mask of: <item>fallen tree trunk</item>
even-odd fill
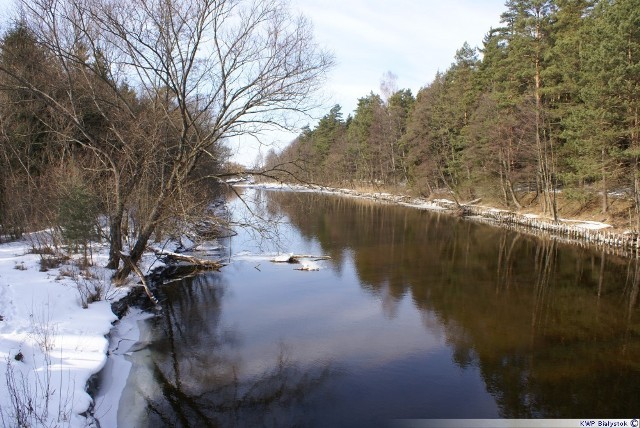
[[[330,256],[326,256],[304,255],[299,255],[291,254],[287,255],[278,256],[270,261],[276,263],[300,263],[300,259],[310,259],[314,261],[326,260],[330,260],[331,258]]]
[[[152,247],[152,251],[159,257],[164,257],[176,261],[185,262],[198,267],[202,269],[213,270],[218,271],[225,265],[221,263],[213,260],[204,259],[191,256],[168,251],[164,250],[154,249]]]

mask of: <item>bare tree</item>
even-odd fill
[[[200,0],[19,0],[24,19],[39,41],[63,64],[61,80],[69,86],[67,101],[54,99],[41,89],[14,76],[18,82],[48,101],[73,125],[77,141],[93,152],[110,175],[113,204],[111,245],[114,258],[123,244],[119,229],[126,200],[145,174],[154,171],[147,209],[140,221],[139,233],[126,259],[137,263],[168,205],[194,182],[193,171],[202,159],[219,155],[214,149],[225,138],[248,134],[257,135],[268,127],[288,127],[292,112],[304,112],[313,107],[311,95],[319,86],[333,59],[314,44],[310,24],[304,17],[291,15],[284,0]],[[88,128],[78,113],[79,102],[78,81],[85,83],[84,100],[93,106],[106,131],[99,134]],[[130,273],[130,265],[125,263],[116,275],[121,278]]]

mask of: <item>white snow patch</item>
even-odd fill
[[[317,271],[321,270],[319,264],[313,261],[302,261],[300,265],[300,267],[296,268],[296,270],[307,271]]]
[[[447,204],[455,204],[455,202],[447,199],[434,199],[433,202]]]
[[[274,262],[287,262],[293,257],[293,253],[286,253],[275,256],[273,259]]]
[[[613,227],[610,225],[605,223],[592,221],[572,220],[565,219],[561,219],[561,221],[567,223],[571,223],[573,227],[575,227],[590,230],[600,230]]]
[[[10,385],[15,387],[13,394],[33,400],[35,413],[26,422],[33,426],[61,426],[78,427],[95,426],[95,421],[81,415],[89,409],[93,401],[85,389],[89,378],[105,366],[109,342],[107,338],[117,318],[112,311],[110,303],[126,295],[131,288],[111,286],[111,271],[96,266],[105,266],[108,256],[108,246],[96,245],[93,252],[94,267],[89,268],[93,277],[86,278],[80,275],[80,269],[71,262],[41,273],[39,262],[42,256],[29,253],[33,246],[27,241],[0,244],[0,406],[5,421],[15,421]],[[104,287],[103,296],[108,299],[83,305],[78,288],[93,287],[97,284]],[[143,269],[148,271],[158,260],[153,256],[145,256],[142,263]],[[128,373],[123,370],[116,370],[113,382],[125,382]]]

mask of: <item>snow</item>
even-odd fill
[[[26,422],[33,426],[60,426],[76,427],[97,426],[93,418],[82,415],[93,406],[93,400],[86,390],[88,380],[106,365],[109,342],[107,338],[117,318],[111,310],[111,301],[120,299],[130,291],[129,287],[114,287],[110,285],[111,272],[98,267],[106,264],[108,249],[104,246],[95,247],[93,257],[94,267],[90,267],[91,277],[85,278],[74,259],[59,267],[41,273],[39,260],[44,256],[29,253],[32,247],[27,240],[0,245],[0,420],[3,425],[18,425],[15,408],[12,404],[11,397],[34,400],[34,412],[26,415]],[[109,299],[83,305],[79,289],[89,290],[97,284],[104,286],[103,295]],[[113,383],[124,385],[128,371],[118,369],[113,374]],[[96,415],[107,408],[117,409],[117,400],[99,408],[96,404]],[[128,342],[137,340],[135,329],[129,327]],[[148,269],[155,260],[149,257],[143,263]],[[101,426],[116,426],[103,422]]]
[[[590,230],[600,230],[605,229],[613,227],[606,223],[601,222],[589,221],[576,220],[566,219],[561,219],[561,221],[565,223],[570,223],[574,227]]]
[[[321,266],[317,263],[313,261],[302,261],[299,268],[296,268],[296,270],[305,271],[319,271]]]
[[[275,256],[273,259],[274,262],[287,262],[293,257],[293,253],[286,253]]]
[[[140,337],[140,331],[138,323],[154,315],[133,307],[116,325],[112,331],[109,352],[110,357],[107,362],[100,380],[101,388],[95,398],[95,415],[102,427],[118,427],[118,413],[120,401],[132,365],[127,359]]]

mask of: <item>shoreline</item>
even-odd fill
[[[111,283],[111,271],[103,267],[108,257],[108,247],[103,244],[94,244],[91,267],[81,267],[80,256],[75,254],[58,265],[44,267],[43,261],[48,256],[37,252],[33,241],[28,234],[21,240],[0,244],[0,385],[0,421],[3,425],[12,423],[37,426],[98,427],[101,423],[100,419],[111,412],[116,412],[109,420],[116,420],[120,395],[110,394],[102,383],[106,375],[117,388],[124,387],[128,373],[121,364],[111,373],[104,372],[111,359],[110,355],[119,355],[123,361],[128,349],[118,348],[115,344],[124,341],[132,347],[138,340],[137,322],[146,317],[145,308],[137,309],[131,304],[139,294],[146,296],[133,276],[124,286],[116,286]],[[141,268],[148,275],[152,273],[151,267],[159,265],[154,254],[145,254]],[[99,301],[90,300],[85,293],[94,287],[102,287]]]
[[[293,184],[272,182],[251,184],[233,183],[235,187],[258,188],[269,190],[279,190],[313,192],[336,195],[393,204],[412,208],[444,213],[539,237],[544,236],[555,238],[572,245],[591,247],[604,250],[608,253],[626,257],[640,257],[640,234],[630,231],[616,232],[610,224],[593,221],[560,218],[557,222],[539,215],[520,213],[477,204],[464,204],[458,205],[453,201],[446,199],[429,199],[385,192],[368,192],[351,189],[316,185]]]
[[[35,426],[96,427],[109,426],[117,420],[118,409],[131,364],[126,359],[127,355],[138,350],[141,331],[137,323],[155,315],[154,309],[137,277],[132,273],[124,284],[117,286],[110,281],[113,271],[105,268],[109,249],[106,243],[92,243],[91,258],[87,266],[80,254],[68,254],[64,248],[52,245],[49,231],[24,234],[21,239],[0,244],[0,386],[0,424]],[[146,277],[155,282],[174,272],[173,264],[147,250],[140,261],[140,269]],[[186,236],[154,244],[169,251],[183,249],[201,251],[208,255],[217,254],[220,244],[206,239],[198,244]]]
[[[132,352],[136,352],[140,342],[141,334],[139,323],[153,317],[154,314],[133,306],[117,321],[110,332],[108,356],[105,365],[101,371],[96,374],[96,384],[100,387],[93,393],[94,404],[92,413],[94,418],[99,422],[100,426],[109,427],[118,427],[118,414],[121,407],[121,401],[129,376],[133,364],[127,358]]]

